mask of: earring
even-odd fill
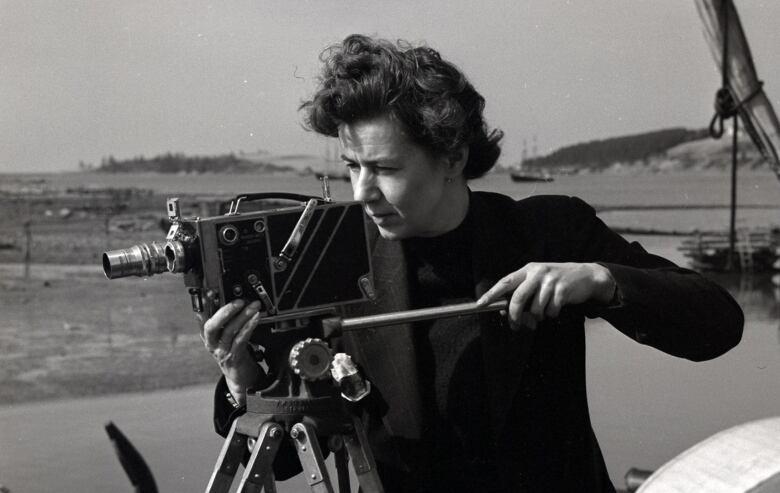
[[[447,177],[446,179],[445,177],[445,183],[452,183],[452,181],[453,181],[451,177]]]

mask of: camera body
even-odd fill
[[[193,310],[209,317],[220,307],[237,298],[262,301],[261,316],[266,323],[335,313],[340,305],[372,299],[374,294],[371,265],[365,217],[360,202],[332,202],[307,197],[304,205],[248,212],[238,212],[242,199],[255,200],[273,198],[273,194],[256,194],[252,196],[240,196],[232,201],[227,214],[204,218],[181,218],[178,199],[172,198],[167,201],[168,215],[172,223],[164,244],[155,242],[135,245],[127,249],[110,251],[103,254],[103,265],[106,276],[111,279],[133,275],[144,277],[163,272],[182,273],[191,298]]]

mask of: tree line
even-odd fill
[[[114,173],[141,172],[172,173],[184,173],[243,172],[260,172],[291,171],[292,167],[276,165],[272,163],[243,159],[232,153],[224,155],[212,156],[189,156],[178,153],[168,153],[149,158],[141,156],[120,160],[111,156],[103,157],[96,171]]]
[[[647,160],[652,157],[662,155],[670,148],[688,141],[701,139],[709,136],[706,129],[691,130],[683,128],[671,128],[645,133],[586,142],[560,148],[548,155],[526,159],[522,165],[529,168],[560,168],[567,167],[588,168],[596,170],[607,167],[616,162],[622,162],[627,163]]]

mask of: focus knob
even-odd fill
[[[325,342],[320,339],[314,338],[308,338],[295,344],[290,351],[289,356],[289,363],[292,370],[304,380],[313,381],[330,377],[330,368],[332,359],[332,355],[329,346]]]

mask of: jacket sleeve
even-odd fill
[[[617,301],[607,306],[590,306],[586,312],[587,316],[603,318],[619,330],[636,341],[653,347],[672,355],[698,361],[712,359],[726,352],[738,344],[742,336],[744,317],[741,308],[726,290],[695,271],[679,267],[664,258],[648,253],[636,242],[629,242],[611,230],[597,217],[593,208],[577,198],[569,198],[566,221],[569,244],[574,250],[570,254],[582,262],[598,262],[609,270],[617,285]]]
[[[215,389],[214,400],[214,407],[213,420],[216,433],[223,437],[227,437],[233,421],[246,412],[246,405],[235,408],[227,396],[230,394],[224,375],[218,382]]]

